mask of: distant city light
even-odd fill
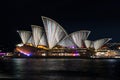
[[[1,56],[5,55],[5,53],[0,53],[0,57]]]

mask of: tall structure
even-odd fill
[[[101,39],[94,41],[94,47],[95,49],[99,49],[101,47],[113,38],[104,38],[102,39]]]
[[[71,34],[70,35],[72,38],[75,44],[80,48],[82,48],[84,45],[84,39],[85,41],[88,37],[90,33],[90,31],[86,30],[82,30],[74,32]]]
[[[22,47],[17,47],[17,50],[23,52],[25,52],[25,54],[31,54],[34,50],[35,49],[40,48],[50,50],[54,49],[56,46],[60,46],[60,47],[72,49],[74,48],[81,49],[87,47],[85,48],[90,48],[99,49],[101,47],[110,40],[112,39],[110,38],[105,38],[93,41],[89,40],[87,40],[88,37],[91,32],[92,31],[86,30],[82,30],[74,32],[68,35],[66,31],[64,30],[62,26],[55,21],[47,17],[42,16],[42,20],[44,25],[44,28],[37,25],[31,25],[32,31],[19,30],[17,31],[19,34],[21,38],[22,42],[22,43],[24,47],[23,49]],[[26,45],[26,44],[30,44],[35,48],[30,48],[30,47],[28,48],[32,50],[33,51],[28,51],[24,50],[27,49],[24,45]]]
[[[33,37],[33,36],[32,34],[27,42],[27,44],[30,44],[35,45]]]
[[[86,40],[85,39],[85,44],[87,48],[92,48],[96,49],[96,50],[100,48],[105,44],[113,38],[102,38],[104,39],[99,39],[94,41]]]
[[[21,30],[16,31],[18,32],[21,38],[23,44],[26,44],[28,41],[31,35],[31,32],[29,31]]]
[[[84,41],[87,48],[94,48],[94,46],[93,41],[89,40],[86,40]]]
[[[69,48],[76,47],[76,45],[73,40],[70,36],[66,36],[62,41],[58,43],[58,45]]]
[[[42,16],[43,23],[45,28],[45,30],[47,37],[48,45],[51,50],[58,42],[59,42],[66,36],[68,35],[66,32],[62,27],[63,26],[61,26],[55,21],[49,18]]]
[[[45,32],[43,32],[40,40],[38,45],[40,45],[47,46],[48,44],[47,45],[47,40],[45,34]]]
[[[42,27],[35,25],[31,25],[32,29],[32,31],[34,42],[35,46],[37,47],[39,43],[42,36]]]

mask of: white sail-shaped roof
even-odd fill
[[[86,47],[89,48],[95,47],[93,45],[93,41],[87,40],[84,41]]]
[[[32,28],[33,38],[35,46],[36,47],[37,47],[40,41],[40,39],[42,35],[42,27],[35,25],[31,25]]]
[[[90,31],[86,30],[79,30],[81,31],[74,32],[71,34],[70,35],[72,38],[75,44],[80,48],[83,46],[84,42],[84,39],[85,41],[88,37],[90,33]]]
[[[32,34],[31,36],[27,42],[29,44],[35,45],[34,44],[34,42]]]
[[[64,29],[61,27],[63,26],[61,26],[55,21],[49,18],[42,16],[43,23],[45,28],[47,39],[49,48],[51,49],[60,41],[67,35],[68,35]]]
[[[39,45],[42,45],[47,46],[47,42],[46,39],[47,41],[46,36],[44,32],[40,40]]]
[[[94,47],[95,49],[99,49],[101,47],[106,43],[112,39],[113,38],[105,38],[101,39],[94,41]]]
[[[73,41],[71,37],[67,36],[63,39],[63,40],[58,43],[58,45],[60,45],[64,47],[70,47],[68,48],[76,47],[76,45]]]
[[[23,44],[26,44],[29,39],[31,35],[31,32],[29,31],[21,30],[16,31],[18,32],[22,40]]]

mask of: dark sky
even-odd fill
[[[78,0],[8,0],[7,3],[7,13],[5,16],[7,17],[5,26],[0,27],[0,34],[1,38],[0,43],[2,44],[6,43],[7,44],[13,44],[18,43],[20,42],[20,38],[16,30],[20,30],[22,29],[27,30],[31,30],[30,24],[34,24],[42,26],[43,26],[43,24],[41,20],[41,16],[44,16],[49,17],[53,19],[59,23],[68,33],[71,33],[75,31],[82,30],[90,30],[91,32],[91,33],[88,39],[94,40],[106,37],[110,37],[113,39],[112,42],[119,42],[120,40],[120,4],[119,0],[102,0]]]

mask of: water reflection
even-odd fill
[[[23,59],[21,58],[17,59],[17,58],[15,59],[1,60],[0,63],[0,79],[4,78],[11,79],[9,78],[16,79],[20,79],[18,80],[24,79],[43,80],[89,80],[93,79],[100,80],[110,80],[117,79],[119,78],[120,68],[120,60],[118,59],[34,59]]]

